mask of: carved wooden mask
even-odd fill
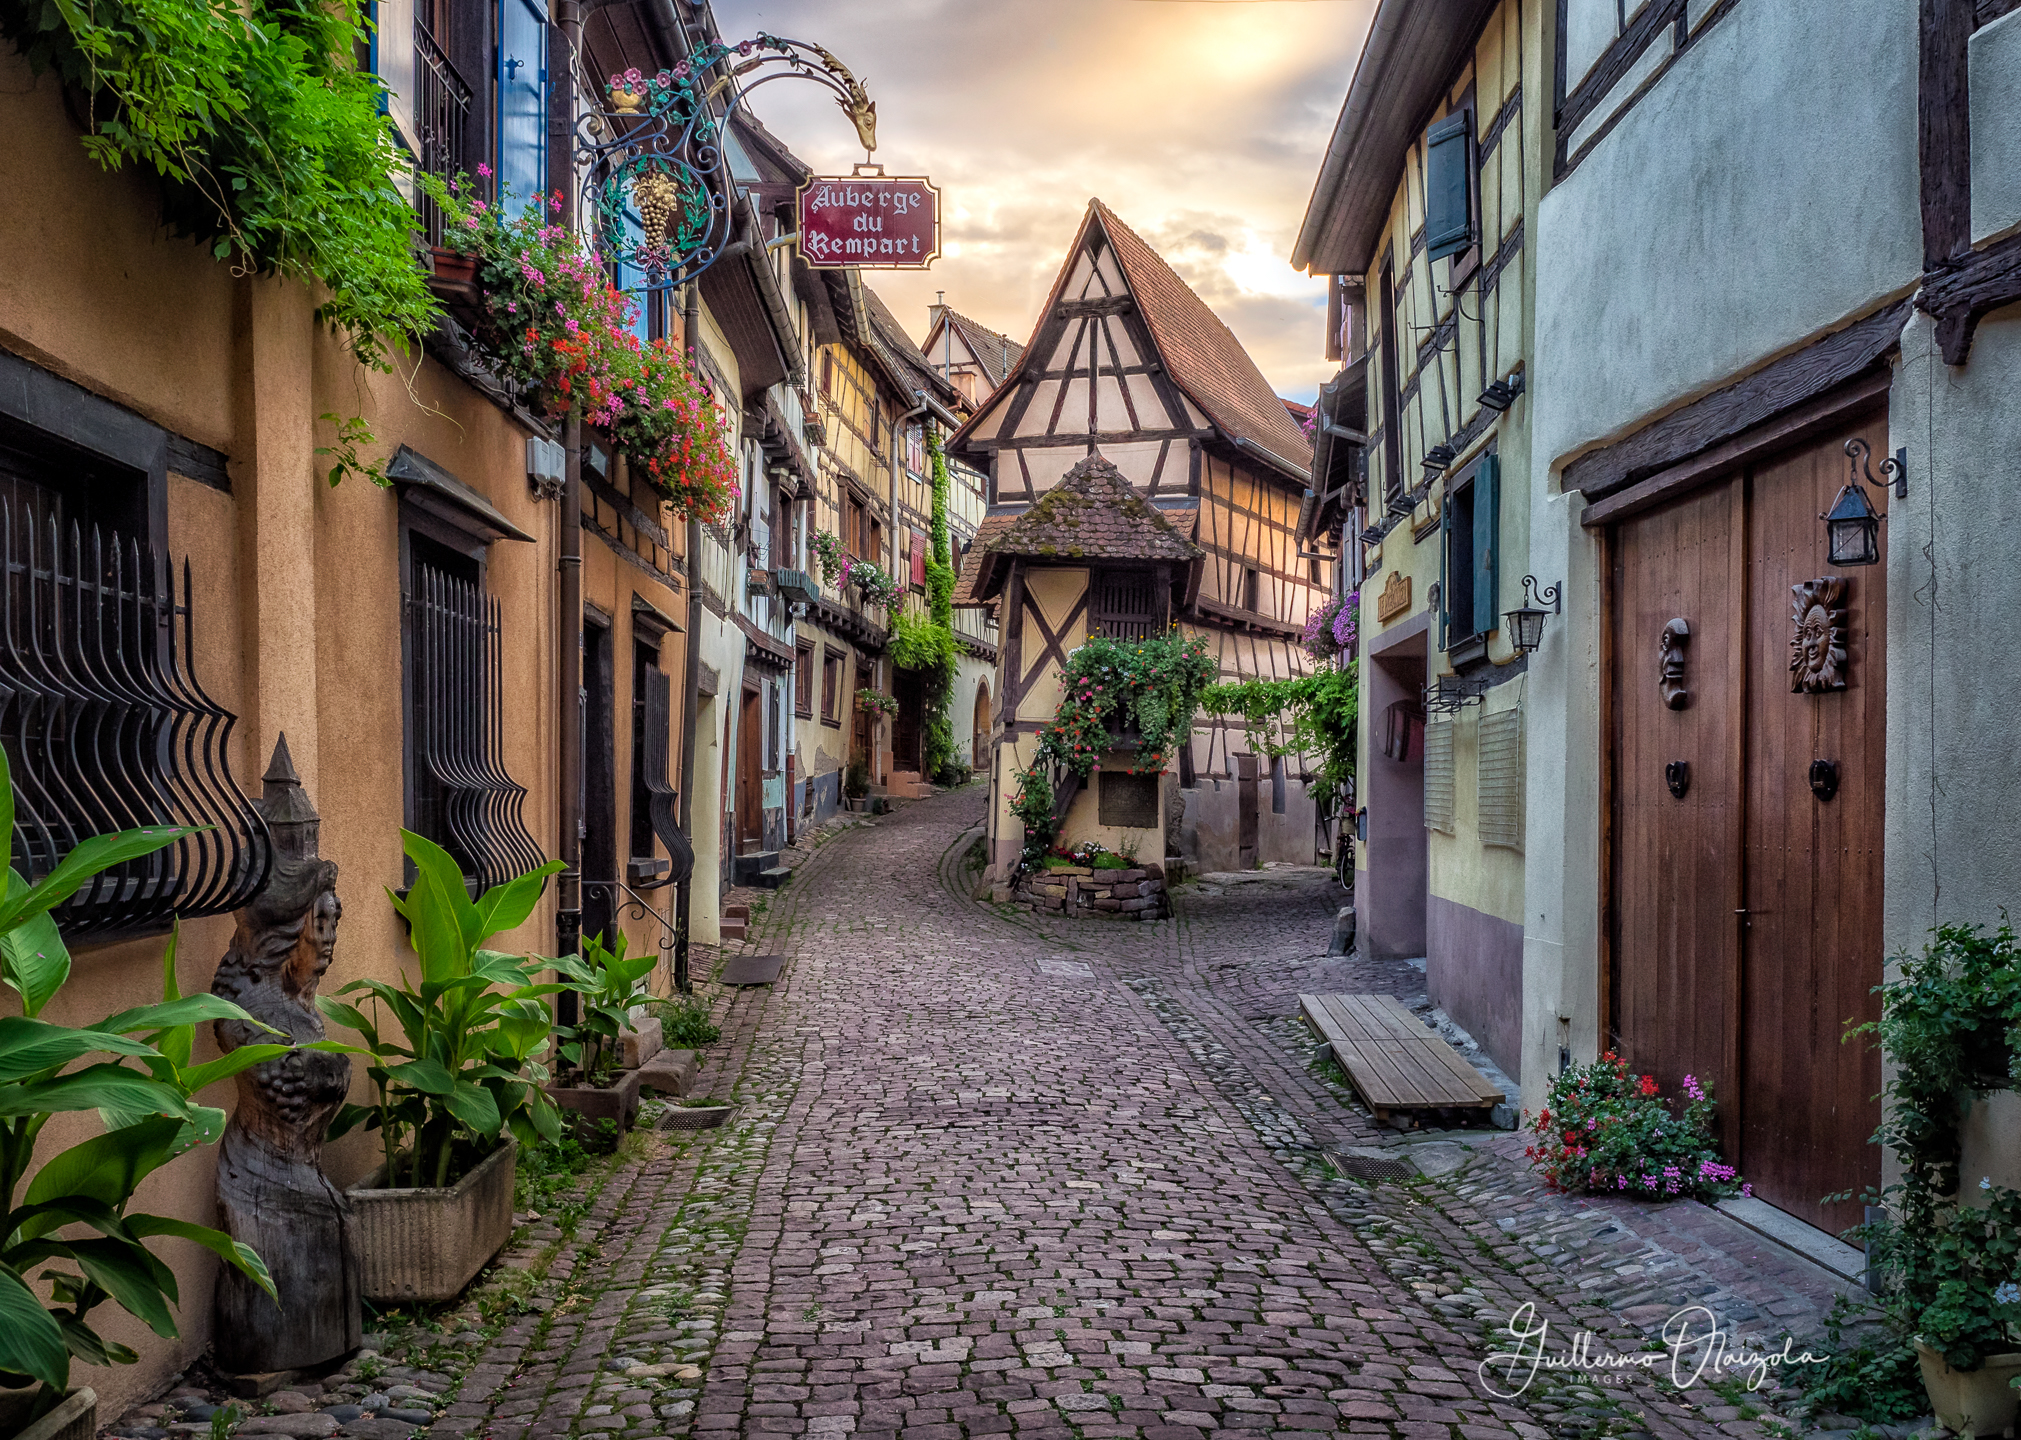
[[[1793,609],[1793,632],[1790,644],[1790,666],[1793,693],[1823,693],[1847,688],[1847,616],[1844,604],[1845,578],[1829,576],[1792,585]]]
[[[1686,652],[1690,639],[1690,629],[1686,619],[1674,618],[1666,624],[1659,641],[1660,667],[1659,689],[1665,705],[1672,710],[1682,710],[1689,705],[1689,692],[1686,686]]]

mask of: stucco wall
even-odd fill
[[[1537,230],[1535,449],[1551,465],[1721,384],[1915,284],[1921,259],[1917,158],[1917,6],[1914,0],[1840,0],[1827,14],[1812,6],[1743,0],[1700,39],[1540,205]]]
[[[2015,824],[2017,789],[2012,717],[2021,706],[2021,674],[1989,658],[1989,630],[2021,603],[2013,537],[2021,527],[2021,494],[2013,483],[2013,456],[2021,447],[2021,408],[2014,404],[2014,377],[2021,372],[2021,306],[2008,306],[1981,321],[1966,366],[1947,367],[1933,345],[1933,321],[1919,312],[1906,327],[1890,409],[1890,445],[1907,446],[1911,466],[1908,496],[1889,499],[1888,589],[1887,836],[1884,921],[1886,954],[1921,950],[1933,925],[1958,922],[1999,924],[2003,908],[2021,907],[2021,832]]]
[[[1427,991],[1430,998],[1472,1036],[1504,1071],[1514,1075],[1521,1055],[1522,926],[1433,894],[1427,905]]]
[[[2021,224],[2021,11],[2016,11],[1976,31],[1970,40],[1969,61],[1970,138],[1972,163],[1970,228],[1975,245]]]

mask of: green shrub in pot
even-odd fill
[[[21,1013],[0,1018],[0,1388],[41,1385],[30,1419],[62,1403],[73,1358],[98,1366],[135,1362],[136,1352],[95,1332],[89,1317],[101,1304],[116,1303],[166,1339],[178,1335],[174,1312],[180,1301],[176,1278],[146,1242],[173,1235],[205,1246],[273,1294],[265,1265],[255,1253],[222,1232],[181,1219],[133,1212],[127,1208],[147,1175],[184,1152],[220,1138],[226,1112],[194,1102],[204,1087],[287,1052],[286,1044],[247,1045],[219,1059],[193,1065],[195,1028],[223,1018],[259,1024],[234,1003],[206,994],[182,997],[176,979],[174,934],[164,951],[162,1000],[72,1028],[40,1018],[68,981],[72,965],[53,912],[98,873],[166,847],[193,832],[175,827],[153,827],[86,839],[32,886],[12,865],[13,792],[4,752],[0,752],[0,870],[7,884],[0,910],[0,980],[18,994]],[[53,1114],[98,1110],[105,1131],[37,1162],[37,1142]],[[39,1278],[50,1283],[47,1301],[30,1287]]]
[[[565,985],[579,997],[580,1014],[576,1024],[559,1029],[557,1054],[565,1067],[587,1083],[605,1084],[622,1059],[621,1033],[629,1024],[631,1010],[652,998],[646,982],[657,960],[650,951],[634,957],[627,955],[627,938],[619,931],[615,950],[604,945],[599,937],[584,937],[581,956],[563,956],[553,962]]]
[[[554,861],[471,898],[457,862],[437,844],[403,829],[403,847],[415,866],[416,880],[404,897],[388,890],[393,905],[406,921],[419,975],[403,970],[399,981],[355,980],[338,993],[369,995],[376,1005],[374,1018],[339,998],[317,997],[323,1014],[363,1035],[374,1061],[367,1070],[379,1093],[376,1106],[348,1106],[331,1128],[332,1137],[360,1124],[381,1131],[388,1186],[445,1187],[491,1152],[507,1130],[524,1142],[559,1135],[559,1115],[543,1089],[549,1074],[539,1058],[549,1041],[552,1022],[546,998],[564,987],[535,980],[552,962],[485,949],[483,942],[524,922],[537,904],[547,877],[565,867]],[[390,1011],[391,1029],[377,1022]]]

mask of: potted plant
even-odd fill
[[[364,1296],[377,1301],[434,1301],[452,1298],[501,1249],[510,1235],[517,1142],[559,1136],[559,1115],[543,1088],[549,1073],[536,1058],[548,1044],[551,1022],[546,998],[563,987],[534,981],[545,962],[483,949],[486,939],[522,924],[539,900],[547,876],[564,867],[553,861],[471,899],[458,863],[438,845],[403,829],[403,847],[415,866],[416,881],[404,897],[388,890],[394,907],[407,923],[419,977],[403,969],[398,983],[359,979],[339,994],[368,993],[376,1004],[373,1018],[339,998],[317,997],[324,1015],[360,1033],[373,1057],[368,1073],[379,1091],[376,1106],[348,1106],[331,1128],[332,1137],[358,1125],[381,1132],[384,1166],[347,1191],[355,1213]],[[381,1008],[393,1015],[397,1033],[376,1023]]]
[[[1712,1129],[1714,1106],[1709,1094],[1693,1075],[1684,1077],[1685,1104],[1677,1111],[1667,1104],[1653,1075],[1637,1075],[1625,1060],[1609,1051],[1591,1064],[1571,1066],[1553,1079],[1524,1153],[1554,1190],[1660,1200],[1686,1196],[1711,1202],[1735,1192],[1750,1193],[1733,1167],[1722,1162]]]
[[[855,583],[867,604],[889,606],[902,597],[906,588],[875,564],[865,561],[857,561],[849,568],[843,583]]]
[[[2021,1189],[2011,1185],[2014,1141],[1999,1134],[2021,1057],[2021,955],[2010,925],[1989,933],[1980,926],[1940,926],[1920,956],[1898,956],[1898,977],[1881,986],[1882,1019],[1854,1029],[1847,1039],[1874,1032],[1891,1064],[1879,1139],[1900,1163],[1900,1180],[1869,1200],[1870,1223],[1859,1228],[1897,1345],[1914,1350],[1930,1402],[1939,1419],[1955,1430],[1995,1435],[2015,1422],[2017,1396],[2009,1381],[2021,1375]]]
[[[554,964],[564,983],[577,997],[580,1013],[574,1026],[559,1027],[557,1053],[564,1083],[549,1085],[548,1092],[558,1106],[588,1120],[615,1120],[620,1130],[629,1129],[636,1119],[643,1076],[637,1069],[623,1069],[623,1037],[633,1010],[651,998],[646,979],[657,960],[650,952],[633,957],[627,955],[627,939],[620,931],[614,951],[595,937],[584,938],[581,956],[561,956]]]
[[[236,1004],[207,994],[179,995],[172,933],[163,960],[163,999],[77,1028],[39,1018],[68,980],[71,962],[52,912],[99,872],[169,846],[192,831],[155,827],[86,839],[33,886],[11,867],[13,792],[4,752],[0,752],[0,866],[7,884],[0,910],[0,980],[19,995],[21,1014],[0,1018],[0,1427],[27,1440],[86,1440],[95,1432],[95,1393],[69,1384],[72,1360],[100,1366],[137,1361],[135,1351],[98,1333],[89,1316],[110,1301],[167,1339],[178,1336],[176,1279],[147,1243],[164,1235],[194,1240],[274,1294],[265,1265],[253,1251],[220,1231],[180,1219],[129,1211],[135,1192],[150,1172],[224,1132],[225,1111],[194,1103],[204,1087],[289,1051],[286,1044],[248,1045],[209,1063],[191,1064],[196,1026],[227,1018],[263,1028]],[[105,1132],[37,1161],[37,1141],[52,1114],[98,1110]],[[50,1284],[46,1301],[31,1287],[38,1279]]]

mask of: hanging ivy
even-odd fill
[[[162,179],[164,218],[173,230],[209,244],[214,255],[240,270],[320,283],[327,293],[317,313],[368,367],[388,368],[387,341],[402,345],[432,328],[440,310],[414,257],[414,213],[392,179],[404,162],[382,108],[385,93],[378,78],[358,70],[353,57],[367,38],[358,8],[297,0],[0,0],[0,34],[20,49],[37,75],[52,72],[77,95],[89,122],[82,144],[105,170],[146,167]]]
[[[919,627],[918,648],[923,663],[906,667],[925,672],[924,716],[922,731],[922,766],[925,773],[942,784],[962,783],[968,778],[969,768],[958,761],[953,738],[951,707],[958,666],[958,650],[953,628],[952,595],[955,579],[951,564],[948,524],[949,473],[938,429],[929,423],[924,431],[931,476],[929,552],[926,567],[928,610]]]
[[[1358,722],[1358,664],[1352,660],[1304,676],[1284,679],[1253,679],[1214,685],[1201,699],[1210,714],[1241,716],[1251,750],[1270,757],[1301,756],[1316,762],[1310,793],[1323,808],[1347,797],[1354,781]]]

